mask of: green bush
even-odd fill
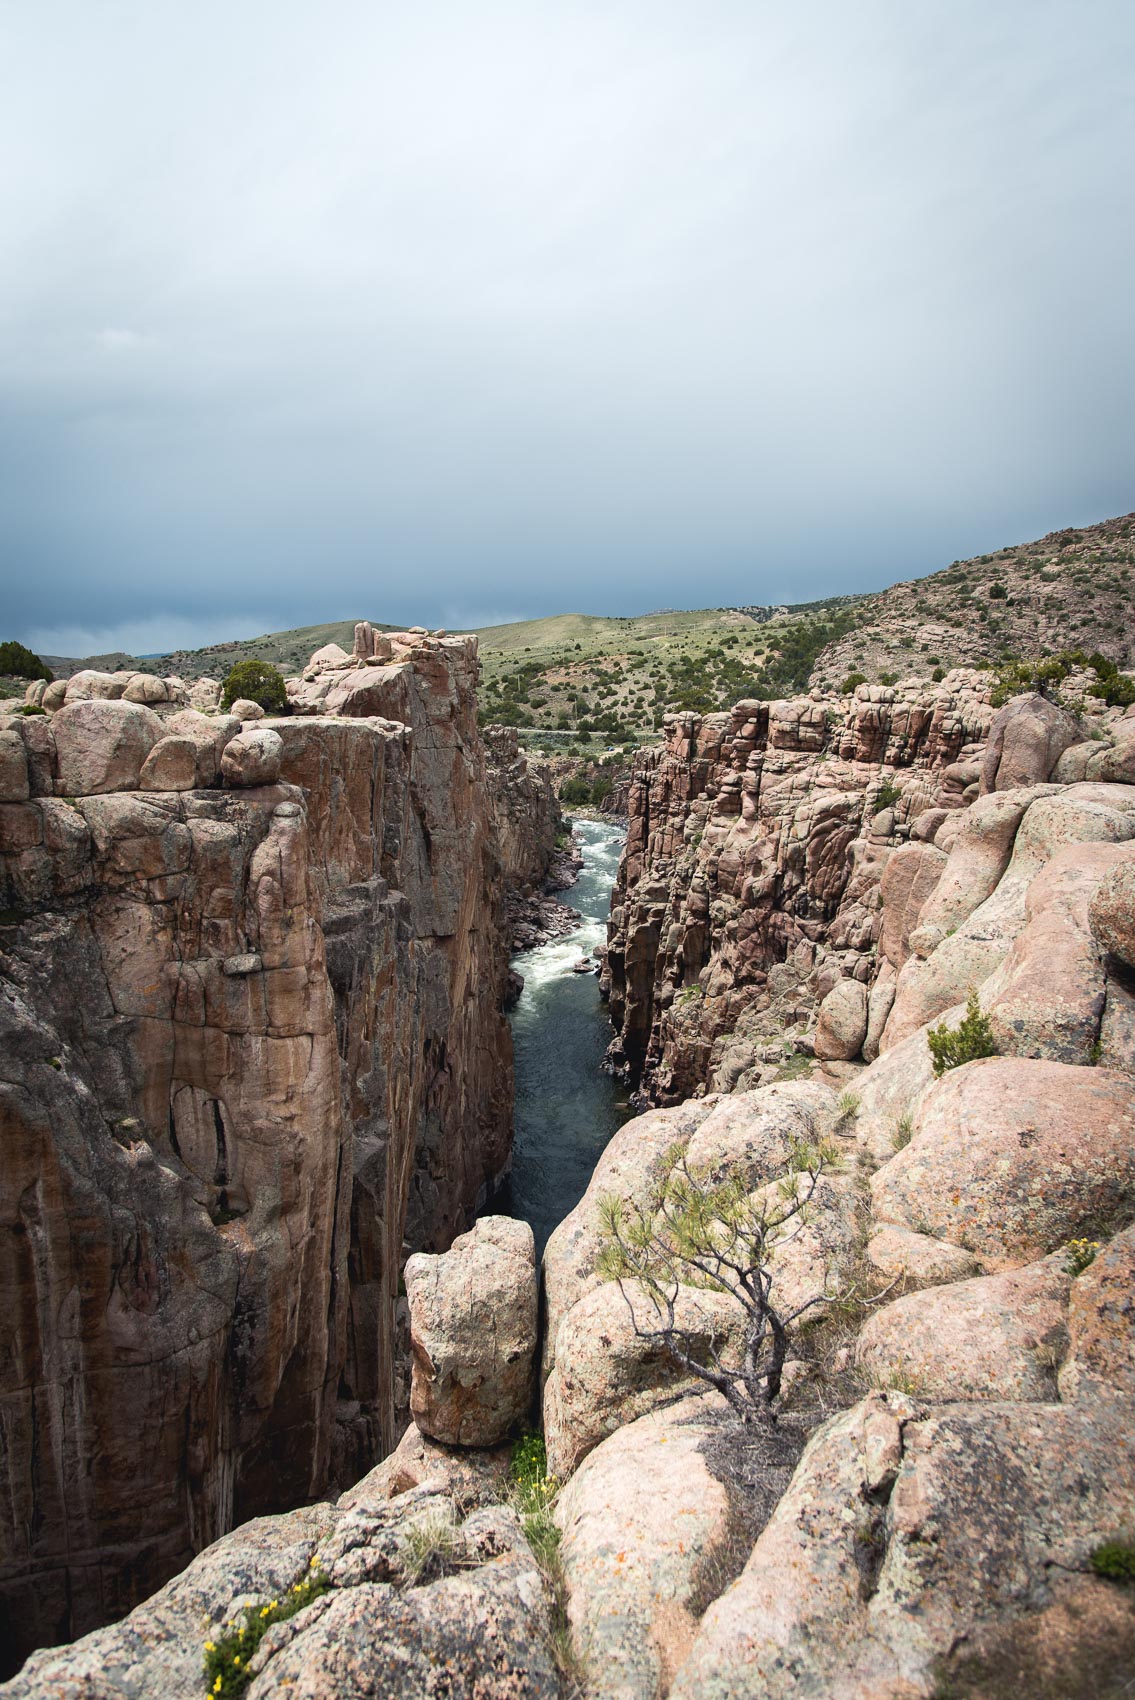
[[[966,1015],[955,1031],[942,1024],[929,1030],[927,1036],[935,1076],[939,1077],[949,1070],[977,1059],[997,1055],[991,1024],[980,1008],[976,991],[971,989],[967,1003]]]
[[[254,658],[236,664],[225,679],[220,707],[227,712],[235,701],[242,698],[258,703],[267,713],[284,714],[288,713],[288,702],[284,679],[277,669],[264,661]]]
[[[1109,706],[1131,706],[1135,701],[1135,678],[1117,674],[1103,679],[1088,688],[1088,694],[1101,699]]]
[[[841,685],[841,691],[845,694],[851,694],[857,686],[867,682],[866,675],[861,672],[853,671],[846,676]]]
[[[901,788],[889,779],[882,783],[877,794],[875,805],[876,811],[890,808],[900,801],[902,794]]]
[[[0,643],[0,675],[8,675],[29,680],[42,679],[50,683],[53,679],[53,675],[40,658],[22,644],[13,640]]]
[[[558,793],[560,800],[570,804],[585,805],[590,803],[592,798],[592,789],[586,780],[578,776],[571,776],[561,782]]]
[[[1107,1579],[1122,1582],[1135,1582],[1135,1548],[1115,1541],[1098,1546],[1090,1556],[1091,1565],[1096,1574]]]

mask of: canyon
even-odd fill
[[[4,1192],[8,1249],[4,1408],[9,1608],[40,1642],[103,1628],[32,1656],[4,1693],[157,1696],[202,1693],[202,1645],[317,1576],[320,1597],[267,1632],[251,1664],[250,1700],[373,1694],[967,1700],[1004,1693],[1117,1697],[1135,1672],[1133,1596],[1100,1555],[1135,1546],[1135,713],[1092,696],[1090,670],[995,706],[989,674],[974,670],[666,717],[662,744],[634,757],[603,972],[615,1068],[638,1097],[539,1261],[529,1225],[484,1211],[510,1151],[506,887],[540,892],[561,826],[549,787],[508,735],[477,735],[472,641],[362,626],[351,654],[332,645],[290,683],[291,717],[240,722],[64,693],[55,713],[0,726],[4,868]],[[773,1419],[745,1424],[643,1326],[643,1289],[611,1274],[611,1220],[656,1220],[677,1163],[715,1198],[800,1206],[766,1257],[777,1304],[806,1316],[790,1333]],[[725,1358],[743,1335],[745,1308],[729,1285],[673,1278],[681,1337]],[[538,1509],[518,1494],[509,1441],[538,1414],[549,1468]],[[938,1071],[930,1034],[957,1036],[974,1004],[988,1040]],[[149,789],[177,760],[190,784]]]

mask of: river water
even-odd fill
[[[626,1087],[601,1071],[602,1056],[612,1035],[595,974],[573,974],[571,965],[605,942],[610,897],[625,836],[621,828],[601,821],[575,821],[574,830],[583,847],[584,867],[576,884],[562,896],[583,915],[574,933],[512,959],[526,984],[511,1016],[515,1061],[515,1141],[510,1182],[497,1207],[531,1223],[539,1255],[554,1228],[582,1197],[601,1151],[631,1111]]]

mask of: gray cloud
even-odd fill
[[[191,641],[355,614],[453,624],[456,615],[795,599],[884,584],[965,554],[1135,505],[1131,411],[1135,13],[1126,3],[816,0],[792,8],[747,0],[556,5],[266,1],[46,1],[8,12],[0,91],[0,542],[7,627],[48,650]]]

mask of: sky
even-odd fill
[[[460,628],[569,610],[602,613],[801,600],[887,585],[980,551],[1135,509],[1135,6],[1124,0],[540,0],[33,0],[0,0],[0,625],[42,653],[153,652],[347,617]]]

